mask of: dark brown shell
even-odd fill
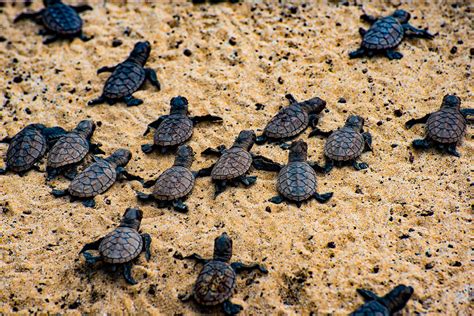
[[[182,144],[188,140],[192,136],[193,132],[193,123],[187,116],[179,114],[172,114],[165,118],[156,130],[154,136],[154,144],[160,146],[176,146]]]
[[[173,200],[181,198],[189,194],[194,187],[195,179],[191,171],[188,169],[181,166],[173,166],[161,174],[158,178],[153,188],[153,195],[156,199],[161,200]]]
[[[236,283],[236,275],[234,271],[228,263],[220,261],[211,261],[205,264],[199,275],[194,287],[194,296],[196,301],[200,304],[208,306],[213,306],[221,304],[232,296]]]
[[[104,192],[112,186],[116,180],[117,174],[115,169],[105,160],[100,160],[102,161],[95,162],[78,175],[74,179],[70,184],[68,190],[70,195],[84,198],[93,197]]]
[[[55,144],[50,151],[48,158],[47,166],[53,168],[57,168],[77,163],[83,159],[87,154],[89,150],[89,142],[83,137],[78,134],[74,133],[70,133],[60,138]]]
[[[227,180],[234,179],[247,173],[251,166],[253,160],[251,154],[243,149],[238,147],[233,147],[224,151],[222,156],[218,160],[212,170],[211,175],[212,179],[219,180]]]
[[[285,138],[297,135],[307,128],[309,122],[309,118],[307,113],[303,111],[301,107],[297,105],[291,105],[280,110],[270,121],[264,129],[264,133],[267,137],[279,139],[280,138]]]
[[[108,263],[116,264],[128,262],[137,257],[141,252],[143,248],[143,240],[141,235],[134,229],[127,227],[119,227],[104,237],[99,246],[99,252],[103,260]]]
[[[6,165],[9,170],[16,172],[22,172],[28,170],[38,161],[43,157],[47,149],[47,142],[45,138],[39,130],[30,126],[28,126],[13,137],[8,148],[6,158]]]
[[[428,137],[440,143],[456,143],[460,141],[463,137],[466,129],[466,121],[465,119],[458,109],[452,108],[443,108],[438,111],[431,114],[427,121],[426,126]]]
[[[404,30],[402,26],[395,18],[391,17],[386,17],[376,21],[366,33],[363,38],[362,47],[373,50],[384,50],[394,48],[400,44],[403,39],[404,35]]]
[[[365,142],[364,138],[361,133],[358,132],[351,128],[344,127],[332,133],[327,140],[324,150],[324,154],[329,158],[336,161],[348,161],[353,160],[360,156],[364,150]]]
[[[72,35],[80,32],[83,24],[82,20],[75,10],[69,6],[61,3],[51,5],[44,9],[42,16],[42,21],[46,28],[58,34],[65,35]]]
[[[118,65],[111,75],[107,80],[105,84],[103,92],[103,96],[110,99],[119,99],[132,94],[139,89],[139,88],[143,83],[145,79],[145,71],[143,67],[135,63],[126,61]]]
[[[299,202],[309,199],[316,191],[316,174],[312,167],[307,162],[291,162],[281,170],[278,176],[277,188],[278,192],[288,199],[294,201]]]

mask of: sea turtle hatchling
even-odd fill
[[[61,0],[43,0],[45,8],[37,12],[28,12],[22,13],[14,19],[14,23],[26,19],[31,19],[45,27],[45,29],[39,33],[42,35],[50,35],[42,42],[45,44],[51,43],[61,38],[72,38],[77,37],[84,41],[90,40],[91,38],[84,35],[82,31],[83,22],[78,13],[88,10],[92,10],[92,6],[86,5],[73,6],[64,4]]]
[[[310,134],[310,137],[318,135],[328,137],[324,149],[324,154],[326,158],[326,162],[325,166],[319,169],[325,173],[327,173],[332,170],[334,164],[351,164],[356,170],[360,170],[368,168],[367,163],[360,163],[355,160],[366,150],[372,150],[372,139],[371,134],[367,132],[363,132],[364,119],[361,116],[351,115],[346,120],[344,127],[332,132],[330,131],[326,132],[316,129]]]
[[[107,102],[110,106],[117,102],[124,101],[129,106],[137,106],[143,103],[143,100],[134,98],[132,94],[138,90],[145,82],[146,78],[160,91],[160,84],[157,78],[156,72],[150,68],[143,68],[148,59],[151,51],[151,45],[148,41],[136,43],[128,58],[123,62],[115,66],[111,67],[106,66],[98,69],[97,74],[105,72],[113,72],[104,85],[103,91],[101,96],[88,102],[88,105],[91,106]]]
[[[361,46],[358,50],[349,53],[350,58],[355,58],[362,57],[366,55],[370,57],[377,53],[383,53],[390,59],[400,59],[404,56],[401,53],[394,50],[402,41],[405,36],[410,37],[417,37],[431,39],[435,37],[426,30],[418,29],[408,23],[411,17],[410,13],[403,10],[397,10],[391,15],[386,17],[378,18],[365,14],[361,15],[362,19],[368,22],[372,25],[368,31],[362,28],[359,29],[359,33],[363,38]]]
[[[309,126],[315,128],[318,122],[318,115],[326,106],[326,102],[318,97],[313,98],[299,103],[290,93],[285,96],[288,100],[290,105],[281,109],[268,123],[264,129],[263,134],[257,137],[256,142],[258,145],[263,144],[268,141],[282,143],[297,136],[305,130]],[[283,144],[282,147],[287,148],[287,144]]]
[[[44,156],[48,149],[52,147],[57,140],[63,135],[67,133],[63,128],[57,126],[49,128],[42,124],[29,124],[12,138],[6,137],[1,142],[9,144],[5,160],[6,165],[4,169],[0,169],[0,174],[6,174],[7,171],[11,171],[16,173],[23,174],[32,168],[34,168],[36,163]]]
[[[474,109],[460,109],[461,102],[460,98],[454,95],[449,94],[444,96],[440,110],[430,114],[428,114],[419,119],[412,119],[406,122],[406,127],[410,128],[416,124],[426,123],[426,133],[427,135],[425,139],[417,139],[412,142],[413,147],[419,149],[426,149],[432,146],[435,146],[443,150],[445,150],[450,154],[460,158],[460,154],[457,152],[456,147],[462,140],[466,130],[466,117],[474,115]],[[472,123],[472,120],[467,121]]]
[[[209,115],[188,117],[188,100],[184,97],[178,96],[172,98],[170,102],[170,114],[161,116],[156,120],[149,124],[144,134],[144,136],[148,134],[151,128],[155,129],[153,144],[148,144],[142,145],[142,151],[145,153],[151,153],[153,150],[158,149],[163,153],[184,143],[192,136],[194,126],[198,123],[207,121],[212,122],[222,122],[222,118],[217,116]]]
[[[146,194],[142,192],[137,192],[137,199],[144,201],[155,200],[158,204],[159,207],[164,207],[173,206],[176,211],[183,212],[187,212],[188,208],[183,202],[184,198],[191,193],[195,183],[195,178],[196,174],[190,170],[194,159],[194,153],[192,148],[187,145],[181,145],[178,149],[174,164],[172,167],[166,170],[155,180],[145,183],[144,187],[148,187],[152,182],[153,184],[152,194]]]
[[[368,290],[361,289],[357,289],[357,291],[364,299],[366,303],[350,314],[353,316],[390,316],[403,309],[413,294],[414,290],[411,286],[399,285],[383,297],[379,297],[374,293]]]
[[[77,174],[76,169],[77,164],[83,160],[89,152],[96,154],[104,154],[97,144],[91,144],[90,139],[96,127],[95,123],[91,120],[83,120],[70,132],[60,137],[51,149],[48,156],[47,167],[47,180],[51,180],[61,173],[66,172],[66,176],[71,179]]]
[[[198,277],[191,294],[178,296],[183,301],[187,301],[194,298],[197,303],[204,306],[211,307],[221,305],[226,315],[233,315],[238,313],[242,310],[242,306],[231,303],[230,299],[234,292],[236,285],[236,274],[242,271],[247,271],[258,270],[262,273],[267,274],[268,272],[265,267],[257,263],[249,264],[244,264],[240,262],[230,263],[232,255],[232,240],[225,232],[214,240],[214,254],[212,259],[204,259],[198,254],[193,254],[183,259],[192,259],[204,265]]]
[[[141,210],[133,208],[127,208],[122,218],[120,225],[110,233],[94,242],[86,244],[79,253],[83,255],[87,263],[94,264],[100,260],[107,264],[112,266],[113,271],[119,266],[123,266],[123,276],[128,283],[133,285],[138,283],[133,278],[131,273],[132,261],[139,256],[140,252],[145,252],[145,256],[148,262],[151,256],[150,247],[152,240],[150,234],[140,234],[139,230],[143,214]],[[94,256],[88,252],[90,250],[98,250],[100,256]]]
[[[84,206],[89,207],[94,207],[95,205],[94,197],[107,191],[115,182],[119,176],[123,176],[128,180],[141,180],[141,178],[129,174],[124,168],[130,160],[132,155],[130,151],[126,149],[119,149],[110,156],[104,159],[94,156],[95,162],[88,167],[74,178],[66,190],[61,190],[53,189],[52,194],[56,197],[60,197],[70,195],[72,201],[79,199],[83,201]]]

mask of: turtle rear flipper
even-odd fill
[[[123,264],[123,274],[126,281],[131,285],[136,285],[137,283],[133,277],[132,274],[132,264],[131,262],[127,262]]]
[[[230,300],[226,300],[223,304],[223,310],[226,315],[235,315],[239,313],[243,310],[243,307],[241,305],[232,303]]]

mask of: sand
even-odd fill
[[[407,131],[403,126],[405,121],[437,110],[445,93],[455,93],[462,98],[464,107],[473,107],[471,74],[473,41],[472,12],[467,1],[444,1],[434,5],[429,1],[409,1],[400,6],[413,13],[412,24],[438,34],[434,40],[405,40],[399,49],[405,56],[400,62],[381,58],[349,60],[346,53],[359,47],[358,27],[368,27],[358,19],[362,11],[356,6],[337,5],[335,0],[302,6],[292,15],[289,4],[281,5],[274,1],[252,4],[197,6],[185,2],[165,1],[155,5],[94,4],[94,10],[83,13],[84,32],[95,37],[86,44],[78,39],[45,46],[37,33],[40,27],[29,21],[12,25],[13,18],[25,9],[22,5],[1,7],[0,24],[5,41],[0,43],[1,138],[16,133],[28,123],[39,122],[71,129],[82,119],[91,118],[99,124],[92,140],[101,143],[106,154],[125,146],[134,154],[126,169],[150,180],[172,165],[173,155],[143,154],[139,146],[152,141],[152,135],[142,136],[147,124],[169,111],[169,99],[179,94],[188,98],[192,115],[214,114],[224,117],[224,124],[203,124],[195,128],[190,144],[198,154],[206,148],[230,143],[243,128],[261,130],[278,109],[287,103],[283,95],[291,92],[299,101],[317,96],[327,101],[327,111],[321,115],[319,127],[325,131],[341,126],[349,114],[363,115],[367,130],[372,133],[374,151],[361,157],[371,168],[358,172],[349,167],[337,168],[318,179],[319,193],[334,191],[334,197],[327,205],[311,201],[299,208],[288,204],[274,205],[266,201],[275,195],[275,173],[252,171],[259,179],[252,188],[231,188],[214,200],[210,178],[198,179],[192,195],[187,200],[190,211],[187,215],[137,202],[134,191],[142,189],[138,181],[116,183],[108,192],[97,197],[94,209],[51,196],[51,187],[66,188],[69,182],[61,177],[46,186],[44,173],[33,171],[22,177],[11,173],[0,178],[0,313],[104,313],[193,314],[202,311],[195,305],[178,301],[177,295],[190,291],[201,267],[172,257],[176,253],[186,255],[195,252],[210,258],[215,237],[226,230],[234,240],[234,261],[265,263],[270,272],[265,277],[255,272],[240,275],[233,301],[244,306],[243,314],[345,314],[364,302],[354,291],[361,286],[382,295],[399,283],[414,286],[415,292],[403,314],[472,315],[473,276],[470,264],[472,195],[472,128],[468,128],[466,139],[460,148],[461,159],[431,151],[418,152],[409,147],[411,140],[424,136],[423,125]],[[87,267],[78,252],[84,244],[106,234],[117,225],[125,208],[138,206],[145,212],[141,230],[153,236],[151,262],[140,256],[132,271],[139,285],[127,286],[120,274]],[[129,108],[124,105],[87,107],[86,102],[99,95],[108,74],[95,75],[98,68],[117,64],[127,57],[135,42],[147,38],[153,47],[147,66],[156,70],[163,89],[159,92],[150,85],[134,94],[145,101],[142,106]],[[323,139],[307,137],[308,131],[300,137],[309,143],[309,159],[323,163]],[[273,145],[255,146],[253,151],[285,164],[288,153]],[[374,15],[390,13],[401,1],[373,1],[364,8]],[[214,160],[197,154],[193,170],[209,166]],[[111,47],[114,38],[124,41],[121,46]],[[4,156],[8,145],[0,144],[0,155]],[[41,3],[34,3],[30,9],[41,9]],[[257,111],[256,103],[266,106]],[[21,83],[12,80],[21,75]]]

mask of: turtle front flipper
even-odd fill
[[[223,304],[223,310],[226,315],[235,315],[239,313],[243,310],[243,307],[240,305],[232,303],[231,302],[230,300],[226,300]]]
[[[85,35],[81,30],[77,36],[78,38],[84,42],[87,42],[91,40],[95,36],[89,36]]]
[[[201,256],[195,253],[192,253],[194,254],[185,257],[182,259],[188,259],[196,261],[198,263],[205,264],[210,261],[210,260],[202,258]]]
[[[99,97],[88,102],[88,106],[92,106],[100,104],[107,102],[107,98],[103,96],[99,96]]]
[[[309,135],[308,138],[319,136],[326,138],[330,136],[331,135],[333,131],[323,131],[316,127],[315,126]]]
[[[227,186],[227,185],[226,181],[222,181],[218,180],[214,182],[215,188],[214,199],[218,198],[216,197],[218,196],[226,190]]]
[[[411,119],[405,123],[405,127],[408,129],[409,129],[415,125],[418,124],[424,124],[426,123],[428,119],[431,114],[432,113],[430,113],[421,118],[417,119]]]
[[[142,152],[146,153],[147,154],[152,153],[154,150],[159,149],[159,146],[157,146],[154,144],[144,144],[142,145],[141,146]]]
[[[173,208],[178,212],[182,213],[186,213],[188,212],[188,208],[186,204],[180,199],[179,199],[173,202]]]
[[[255,176],[246,176],[248,177],[243,176],[239,179],[241,183],[242,183],[247,187],[248,187],[256,183],[257,177]]]
[[[158,128],[163,121],[164,120],[169,116],[167,115],[162,115],[156,120],[148,124],[147,128],[143,135],[144,136],[145,136],[150,132],[151,128],[156,129]]]
[[[77,13],[81,13],[85,11],[92,10],[94,9],[90,6],[86,4],[84,5],[79,5],[75,6],[71,5],[69,6],[77,12]]]
[[[412,142],[412,146],[417,149],[427,149],[433,145],[431,141],[431,140],[424,138],[426,139],[417,139]]]
[[[361,289],[360,288],[356,290],[359,295],[363,298],[365,302],[369,302],[370,301],[379,299],[381,297],[379,297],[373,292],[369,290]]]
[[[91,243],[89,243],[85,245],[84,246],[79,253],[79,254],[83,254],[84,257],[87,263],[92,264],[93,264],[100,260],[102,258],[100,257],[95,257],[91,255],[91,254],[86,251],[91,250],[98,250],[101,242],[102,242],[104,238],[101,238]]]
[[[474,116],[474,109],[465,108],[460,110],[461,114],[465,117],[470,116]]]
[[[213,165],[209,166],[211,167],[201,169],[197,172],[196,177],[197,178],[201,177],[205,177],[210,176],[213,169],[215,165],[214,163]]]
[[[60,39],[60,37],[56,34],[54,34],[47,37],[43,40],[43,44],[47,44],[46,45],[54,42]]]
[[[350,59],[365,57],[363,56],[367,55],[367,50],[363,48],[360,48],[355,51],[350,52],[349,55]]]
[[[107,67],[109,66],[104,66],[102,67],[97,70],[97,74],[103,73],[106,72],[113,72],[117,67],[118,66]]]
[[[51,193],[56,197],[63,197],[68,195],[69,194],[68,190],[63,190],[53,189]]]
[[[203,116],[198,116],[190,117],[190,118],[194,125],[195,125],[202,122],[222,122],[223,120],[221,117],[212,115],[205,115]]]
[[[103,145],[94,143],[89,143],[89,151],[94,155],[98,155],[98,154],[102,155],[106,153],[100,148]]]
[[[246,264],[239,262],[235,262],[231,264],[232,269],[237,273],[244,271],[247,271],[258,270],[262,273],[267,274],[268,272],[268,270],[262,265],[255,263],[250,264]]]
[[[402,24],[402,26],[405,32],[405,36],[406,35],[410,37],[416,37],[429,39],[433,39],[434,37],[435,36],[427,31],[428,30],[419,29],[413,26],[408,23],[404,24]]]
[[[352,166],[353,164],[354,169],[359,171],[365,169],[369,168],[368,167],[368,164],[363,162],[360,163],[354,160]]]
[[[143,247],[142,251],[144,251],[146,260],[149,261],[151,257],[151,245],[152,239],[150,235],[146,233],[142,234],[141,235],[141,236],[143,240]]]
[[[123,275],[128,284],[134,285],[138,283],[136,282],[132,276],[132,264],[131,262],[127,262],[123,264]]]
[[[145,71],[146,77],[150,82],[152,85],[156,87],[159,92],[161,89],[161,85],[157,78],[156,71],[150,68],[145,68]]]
[[[360,17],[360,19],[371,24],[375,23],[378,19],[377,17],[370,15],[369,15],[364,12]]]
[[[365,143],[365,147],[364,150],[367,151],[373,151],[372,142],[372,137],[370,133],[369,132],[365,132],[361,134],[364,138]]]
[[[364,37],[367,32],[367,30],[361,27],[359,29],[359,34],[362,36],[360,37]]]
[[[5,168],[0,168],[0,175],[5,175],[7,173],[7,169]]]
[[[150,201],[154,200],[154,198],[152,194],[148,194],[141,192],[137,191],[136,193],[137,199],[141,200],[142,201]]]
[[[216,148],[208,148],[201,152],[202,155],[213,155],[219,157],[221,156],[223,152],[226,148],[224,145],[221,145]]]
[[[267,142],[268,141],[268,137],[264,134],[261,135],[257,137],[256,138],[255,142],[257,145],[261,145]]]
[[[252,158],[253,158],[252,163],[255,169],[260,170],[278,172],[282,169],[282,165],[279,164],[266,157],[259,155],[253,155]]]
[[[311,167],[314,170],[319,173],[327,173],[326,170],[326,165],[324,166],[322,166],[315,162],[309,161],[308,162],[308,163]]]
[[[94,208],[96,204],[95,200],[93,199],[95,198],[90,198],[88,199],[84,199],[82,202],[82,204],[86,207],[90,208]]]
[[[141,105],[143,102],[143,100],[135,98],[131,95],[129,95],[124,97],[124,101],[127,105],[129,107]]]
[[[449,154],[459,158],[460,157],[461,157],[460,153],[458,152],[456,148],[456,144],[449,144],[446,149],[446,152]]]
[[[12,139],[11,137],[7,136],[5,137],[4,138],[0,140],[0,143],[3,143],[10,144],[10,143]]]
[[[26,12],[22,13],[16,17],[13,21],[13,23],[17,23],[19,21],[27,19],[35,20],[36,19],[42,15],[44,10],[41,10],[37,12]]]
[[[316,193],[314,194],[314,198],[320,203],[325,203],[329,201],[333,195],[333,192],[330,192],[322,194]]]
[[[281,204],[284,200],[285,199],[281,196],[280,195],[273,197],[270,199],[269,198],[269,202],[276,204]]]
[[[290,105],[293,104],[299,103],[298,102],[295,97],[291,94],[286,94],[285,97],[289,102]]]
[[[388,49],[386,51],[386,56],[391,60],[397,60],[403,58],[403,54],[394,50]]]

